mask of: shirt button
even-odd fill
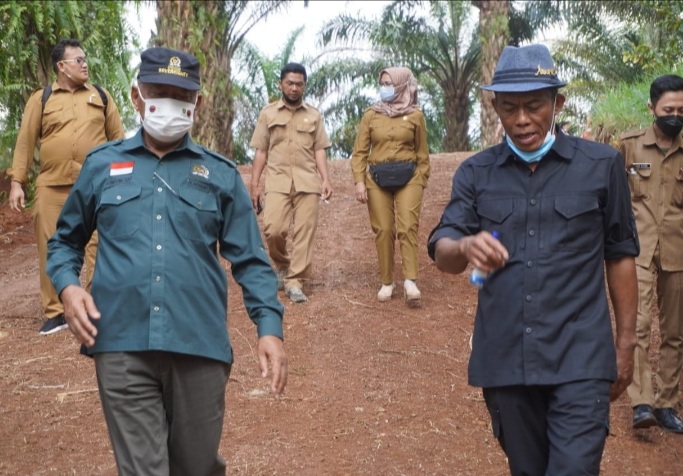
[[[531,327],[527,327],[525,330],[526,333],[529,334],[533,331],[532,330]]]
[[[162,188],[160,186],[157,190],[158,192],[162,192]]]
[[[158,282],[162,279],[161,278],[160,276],[156,276],[155,280]]]
[[[531,198],[530,203],[532,206],[536,204],[537,203],[536,199],[532,199]]]
[[[121,200],[123,198],[119,195],[117,195],[116,199],[119,200]]]
[[[533,298],[532,297],[531,295],[527,295],[526,297],[526,301],[529,302],[531,302]]]
[[[156,306],[153,308],[155,312],[159,312],[160,308],[157,306]]]
[[[156,248],[157,250],[161,250],[162,249],[162,245],[157,245]]]
[[[157,215],[156,218],[157,220],[161,220],[162,218],[162,216],[161,215]]]
[[[530,230],[529,233],[530,236],[534,236],[535,235],[535,231],[534,230]]]
[[[533,262],[532,261],[528,261],[527,263],[527,267],[531,268],[533,266]]]

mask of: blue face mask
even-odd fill
[[[555,104],[553,104],[553,111],[551,124],[544,141],[540,148],[534,151],[522,151],[516,146],[507,134],[505,134],[505,139],[508,145],[520,159],[527,163],[539,162],[543,156],[550,150],[555,140],[554,130],[555,126]]]
[[[540,148],[535,151],[528,152],[520,150],[513,142],[508,135],[504,136],[508,145],[519,158],[528,163],[538,162],[551,148],[555,140],[555,136],[548,131],[544,142]]]
[[[393,86],[380,86],[379,91],[381,101],[386,102],[391,102],[396,97],[395,90]]]

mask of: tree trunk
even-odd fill
[[[458,88],[454,81],[453,82],[443,83],[440,85],[444,91],[444,108],[446,112],[444,115],[444,124],[446,133],[443,144],[445,152],[450,152],[467,151],[471,150],[468,133],[468,126],[471,108],[471,102],[465,86]]]
[[[481,52],[481,85],[491,84],[496,64],[502,51],[508,42],[509,36],[508,20],[510,4],[509,0],[481,0],[472,2],[479,10],[479,20]],[[492,146],[500,141],[500,137],[496,133],[498,125],[498,118],[490,101],[493,96],[491,92],[480,90],[481,106],[480,118],[481,124],[480,140],[482,149]]]
[[[225,23],[228,21],[226,17],[224,2],[218,1],[158,0],[156,25],[158,33],[151,41],[156,46],[163,46],[192,53],[200,60],[203,99],[201,106],[196,112],[192,135],[197,142],[223,155],[230,157],[232,150],[232,126],[234,115],[231,92],[232,88],[227,30]]]

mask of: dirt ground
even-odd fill
[[[226,395],[227,405],[221,451],[234,475],[507,475],[506,460],[491,432],[480,390],[467,386],[468,341],[477,298],[465,275],[453,276],[441,274],[426,255],[424,244],[449,197],[452,174],[464,154],[433,156],[432,177],[425,196],[420,238],[422,308],[408,309],[398,294],[387,304],[375,301],[378,288],[377,261],[366,209],[354,200],[349,162],[331,162],[331,177],[335,193],[330,204],[322,207],[314,264],[314,276],[306,288],[310,302],[293,306],[285,297],[286,346],[290,365],[289,384],[284,399],[274,401],[267,393],[267,382],[260,377],[254,351],[256,332],[244,309],[239,288],[230,279],[229,326],[236,357]],[[93,363],[78,354],[78,346],[69,331],[43,337],[37,332],[42,322],[38,286],[36,249],[29,213],[15,214],[5,202],[0,207],[0,453],[0,475],[115,475],[116,469],[98,397]],[[611,427],[602,465],[604,475],[679,475],[683,473],[683,436],[668,434],[658,428],[636,431],[630,428],[631,409],[624,395],[612,406]],[[250,167],[240,167],[248,184]]]

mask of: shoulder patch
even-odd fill
[[[237,168],[237,167],[236,163],[224,156],[204,146],[200,146],[203,151],[215,158],[216,158],[221,161],[226,163],[233,168]]]
[[[630,138],[639,137],[645,134],[646,130],[647,129],[639,129],[641,130],[636,130],[627,132],[623,134],[620,136],[620,140],[628,139]]]

